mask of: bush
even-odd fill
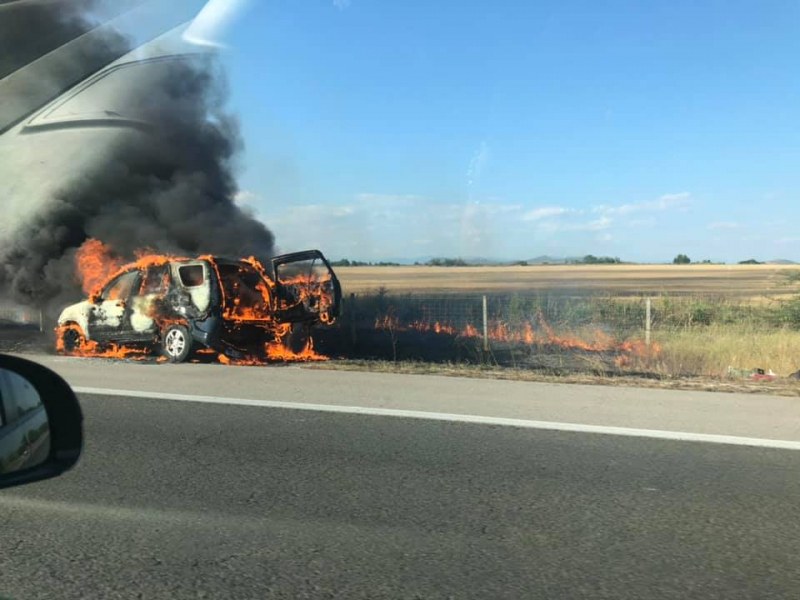
[[[429,266],[442,266],[446,267],[461,266],[467,266],[467,262],[460,258],[434,258],[425,263]]]

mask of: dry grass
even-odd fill
[[[800,331],[786,328],[763,330],[748,326],[712,325],[704,328],[694,328],[682,331],[658,332],[655,338],[662,347],[662,353],[651,367],[657,372],[667,374],[680,374],[687,373],[715,377],[725,376],[729,366],[741,369],[762,368],[786,376],[800,369]]]
[[[386,287],[390,292],[413,293],[474,293],[542,291],[576,294],[717,294],[743,297],[787,294],[786,274],[800,267],[791,265],[541,265],[535,266],[492,267],[438,267],[416,266],[382,267],[340,267],[336,269],[345,293],[360,293]]]
[[[800,381],[792,379],[778,379],[772,382],[756,382],[715,377],[665,377],[647,378],[639,376],[620,375],[610,376],[591,374],[552,375],[546,372],[521,369],[482,367],[474,365],[414,362],[365,361],[343,360],[306,365],[302,368],[380,372],[509,380],[548,383],[561,383],[637,387],[655,389],[669,389],[737,393],[755,393],[796,397],[800,396]]]
[[[337,269],[345,292],[359,293],[359,310],[366,311],[370,292],[382,287],[388,291],[387,301],[417,318],[414,299],[404,294],[446,295],[436,306],[436,318],[447,322],[448,316],[464,314],[473,294],[485,293],[499,297],[496,318],[509,323],[528,321],[542,309],[547,322],[561,332],[591,342],[594,330],[611,331],[620,339],[643,337],[644,320],[643,296],[655,296],[653,340],[662,351],[625,363],[614,376],[596,374],[611,371],[600,355],[578,353],[561,375],[546,361],[539,361],[535,369],[493,368],[462,364],[399,363],[334,361],[323,367],[526,380],[674,388],[679,389],[773,393],[800,396],[800,382],[786,377],[800,369],[800,304],[783,300],[797,298],[797,285],[789,285],[789,274],[800,272],[797,265],[592,265],[496,267],[357,267]],[[743,370],[759,368],[775,372],[782,377],[770,383],[728,377],[728,367]],[[635,373],[648,373],[647,377],[631,375]]]

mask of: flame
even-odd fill
[[[220,354],[216,357],[221,364],[243,366],[259,366],[275,362],[306,362],[325,361],[330,359],[326,356],[318,353],[313,349],[313,342],[310,338],[305,347],[299,352],[294,352],[281,341],[267,343],[264,347],[265,357],[246,356],[240,357],[230,357],[224,354]]]
[[[124,262],[113,254],[110,247],[97,239],[89,238],[77,250],[75,256],[76,269],[84,293],[91,294],[110,278],[111,274],[117,272]]]
[[[294,352],[279,342],[267,344],[265,348],[269,360],[292,361],[290,362],[303,361],[324,361],[329,360],[328,357],[317,353],[313,347],[313,340],[309,338],[308,342],[300,352]]]
[[[112,249],[101,241],[93,238],[89,238],[77,249],[75,257],[76,273],[80,280],[83,291],[93,297],[98,297],[105,283],[120,274],[136,268],[162,265],[172,260],[179,260],[183,257],[163,254],[157,254],[148,249],[142,249],[135,251],[136,261],[127,263],[113,253]]]
[[[298,275],[288,278],[280,278],[279,282],[281,286],[295,296],[294,301],[290,301],[284,297],[280,298],[279,309],[286,310],[311,302],[319,301],[319,312],[324,322],[332,323],[336,320],[330,314],[328,309],[334,302],[330,276],[328,273],[323,277],[318,277],[312,274]]]
[[[263,265],[253,256],[241,259],[239,270],[227,263],[225,275],[220,273],[220,267],[214,257],[206,255],[197,258],[207,261],[215,271],[221,286],[223,317],[232,324],[256,323],[272,341],[266,343],[261,357],[232,358],[209,349],[198,349],[197,353],[214,354],[222,364],[249,364],[258,365],[274,361],[315,361],[328,359],[313,349],[312,339],[300,352],[293,352],[285,342],[292,324],[275,322],[275,310],[286,310],[303,303],[318,303],[320,321],[329,324],[335,320],[327,308],[335,303],[330,273],[322,277],[311,275],[295,276],[280,282],[289,291],[290,301],[275,297],[274,284]],[[89,294],[93,302],[98,301],[105,284],[113,278],[128,271],[163,265],[174,260],[188,260],[182,257],[142,249],[135,252],[135,260],[127,263],[114,253],[111,247],[96,239],[88,238],[77,251],[75,258],[76,274],[85,293]],[[61,353],[79,356],[146,359],[151,353],[151,349],[121,344],[101,344],[86,338],[78,325],[72,323],[56,328],[56,350]],[[145,296],[148,300],[144,306],[136,305],[141,313],[154,320],[159,332],[171,324],[188,324],[184,318],[164,313],[156,294]],[[75,348],[64,348],[64,334],[74,330]],[[170,282],[170,273],[165,273],[161,289],[168,289]],[[244,265],[249,265],[256,273],[249,269]],[[168,360],[162,356],[157,360]]]
[[[629,366],[637,359],[644,359],[656,357],[661,353],[661,347],[657,344],[648,345],[642,340],[634,340],[618,341],[612,336],[600,330],[593,331],[591,342],[573,335],[558,335],[546,320],[540,311],[536,318],[539,328],[538,332],[530,321],[523,323],[521,327],[513,328],[508,322],[496,321],[487,326],[487,336],[489,340],[496,342],[555,347],[567,350],[575,350],[598,353],[605,352],[618,354],[615,361],[618,366]],[[374,325],[376,329],[393,332],[412,331],[445,335],[470,339],[483,337],[478,327],[469,323],[459,330],[450,323],[414,321],[406,325],[401,323],[396,316],[389,314],[376,319]]]
[[[56,351],[72,356],[146,360],[151,353],[145,348],[113,343],[101,346],[96,340],[86,340],[85,335],[78,325],[72,323],[55,328],[56,340]],[[77,347],[67,351],[64,345],[64,334],[69,331],[75,331]]]

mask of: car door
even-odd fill
[[[134,290],[138,288],[140,276],[138,270],[132,270],[118,276],[108,283],[93,306],[90,314],[89,323],[92,338],[104,341],[124,341],[132,336],[132,329],[130,317],[131,313],[130,299]]]
[[[330,323],[338,316],[341,298],[341,286],[332,268],[319,250],[308,250],[274,257],[271,262],[275,280],[276,300],[275,312],[278,322],[320,321]]]
[[[131,335],[147,339],[155,333],[157,329],[156,316],[164,312],[163,305],[164,300],[170,289],[171,279],[169,264],[151,265],[142,270],[139,283],[134,289],[129,300]]]

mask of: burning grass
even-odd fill
[[[349,298],[342,321],[334,331],[320,333],[336,339],[321,339],[323,351],[341,359],[442,364],[484,365],[568,376],[581,373],[652,378],[699,377],[727,379],[728,366],[743,370],[761,368],[786,376],[800,369],[800,306],[797,301],[766,301],[758,303],[715,297],[660,297],[652,300],[652,342],[645,344],[645,307],[643,299],[608,297],[570,298],[546,296],[497,295],[489,297],[488,314],[489,352],[483,352],[481,299],[473,295],[424,296],[394,295],[383,292]]]
[[[611,359],[616,367],[650,363],[660,355],[661,349],[658,344],[648,345],[640,339],[618,340],[597,327],[581,333],[574,332],[558,334],[539,310],[534,319],[514,325],[498,320],[487,323],[486,334],[489,344],[488,352],[483,349],[483,329],[469,322],[460,329],[449,323],[414,321],[406,325],[390,314],[375,320],[375,329],[389,334],[395,347],[398,334],[422,334],[428,336],[446,336],[473,346],[481,345],[481,353],[491,355],[482,357],[484,363],[489,358],[496,360],[498,354],[509,354],[512,361],[527,359],[546,350],[551,354],[556,353],[563,355],[571,353],[575,356],[594,357],[599,364]],[[396,358],[396,346],[394,352]]]

